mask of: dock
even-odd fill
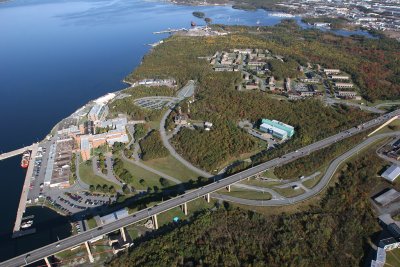
[[[32,229],[25,230],[21,230],[13,233],[12,236],[13,239],[16,238],[32,234],[36,233],[36,228],[30,228]]]
[[[0,160],[5,160],[5,159],[19,155],[23,153],[27,150],[32,150],[33,145],[30,146],[29,146],[22,148],[18,149],[5,153],[0,154]]]
[[[31,146],[32,150],[31,156],[29,164],[25,178],[20,199],[15,223],[13,231],[13,233],[18,232],[20,231],[23,215],[25,211],[29,189],[31,177],[32,177],[33,173],[35,158],[39,145],[40,144],[36,143]]]
[[[188,31],[188,29],[184,28],[180,28],[182,29],[170,29],[162,31],[153,32],[153,34],[159,34],[172,33],[182,31]]]

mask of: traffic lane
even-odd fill
[[[211,190],[217,190],[227,186],[243,178],[241,176],[250,176],[254,171],[258,171],[263,169],[272,163],[272,162],[277,161],[277,163],[281,163],[286,162],[280,158],[280,160],[273,160],[252,168],[243,172],[239,174],[234,175],[221,180],[225,182],[223,184],[219,184],[219,180],[215,183],[208,185],[209,186],[213,186],[213,188],[201,188],[200,190],[196,190],[198,195],[204,195],[211,192]],[[175,204],[173,204],[168,200],[165,206],[162,203],[157,210],[160,211],[152,211],[151,214],[148,210],[148,216],[152,215],[173,207],[167,207],[168,204],[177,206],[183,203],[189,199],[184,199],[180,201],[178,197],[178,199],[174,198],[173,200]],[[133,222],[122,220],[107,225],[108,230],[113,229],[115,230],[121,227],[115,228],[116,227],[115,223],[123,225],[133,223],[137,221],[137,218]],[[332,138],[327,138],[320,143],[323,145],[330,143]],[[371,127],[377,124],[376,119],[375,122],[371,122],[370,124],[364,123],[364,127],[369,125]],[[70,237],[72,243],[76,243],[74,237]],[[191,193],[193,198],[195,197],[193,190]],[[358,132],[366,129],[358,129],[360,130],[354,132]],[[107,234],[105,233],[98,233],[98,235],[103,234]],[[312,146],[313,147],[317,148],[320,146]],[[298,158],[304,154],[303,152]],[[87,240],[87,237],[84,239],[82,240]],[[295,158],[294,156],[291,158]],[[88,232],[84,232],[88,234]],[[387,115],[384,116],[387,117]]]

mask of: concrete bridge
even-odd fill
[[[111,233],[127,226],[149,218],[153,219],[153,225],[158,228],[157,216],[162,213],[177,207],[182,207],[183,213],[188,214],[187,203],[199,198],[205,198],[209,203],[212,193],[225,188],[230,192],[230,186],[247,178],[258,174],[261,172],[274,167],[283,165],[306,156],[310,153],[324,148],[349,137],[378,126],[395,116],[400,115],[400,109],[362,124],[362,127],[354,127],[309,145],[278,158],[273,159],[261,164],[225,178],[216,181],[200,188],[189,191],[182,195],[162,202],[152,207],[137,212],[126,217],[104,225],[67,238],[40,248],[30,252],[0,263],[0,266],[5,267],[24,266],[35,262],[44,258],[48,266],[50,266],[47,257],[82,244],[86,245],[90,262],[94,261],[88,241],[95,239],[96,237]],[[305,194],[304,199],[298,196],[295,202],[287,199],[277,199],[274,203],[275,206],[293,204],[305,200],[311,196]],[[320,192],[319,189],[324,187],[323,183],[319,183],[315,190],[311,190],[307,193],[314,195]]]
[[[33,145],[29,145],[31,146],[27,146],[23,148],[18,149],[5,153],[0,154],[0,160],[4,160],[8,158],[16,156],[21,154],[27,150],[32,150]]]

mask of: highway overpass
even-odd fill
[[[45,246],[3,262],[0,265],[6,267],[23,266],[37,261],[62,251],[76,246],[86,242],[98,236],[113,232],[123,227],[140,221],[144,219],[151,218],[157,222],[157,214],[164,212],[179,206],[186,205],[186,203],[205,196],[209,202],[210,194],[252,176],[274,167],[283,165],[307,155],[311,152],[316,151],[344,139],[364,131],[369,130],[400,114],[400,109],[399,109],[350,129],[339,133],[309,145],[280,157],[271,160],[241,172],[230,176],[179,196],[163,202],[151,208],[139,211],[129,216],[99,227]],[[291,202],[290,204],[303,200],[299,199],[298,201]]]

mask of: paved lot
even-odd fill
[[[134,100],[135,105],[139,106],[143,108],[160,110],[161,109],[165,107],[172,107],[182,99],[174,97],[159,96],[155,96],[153,97],[147,97],[139,98]]]

